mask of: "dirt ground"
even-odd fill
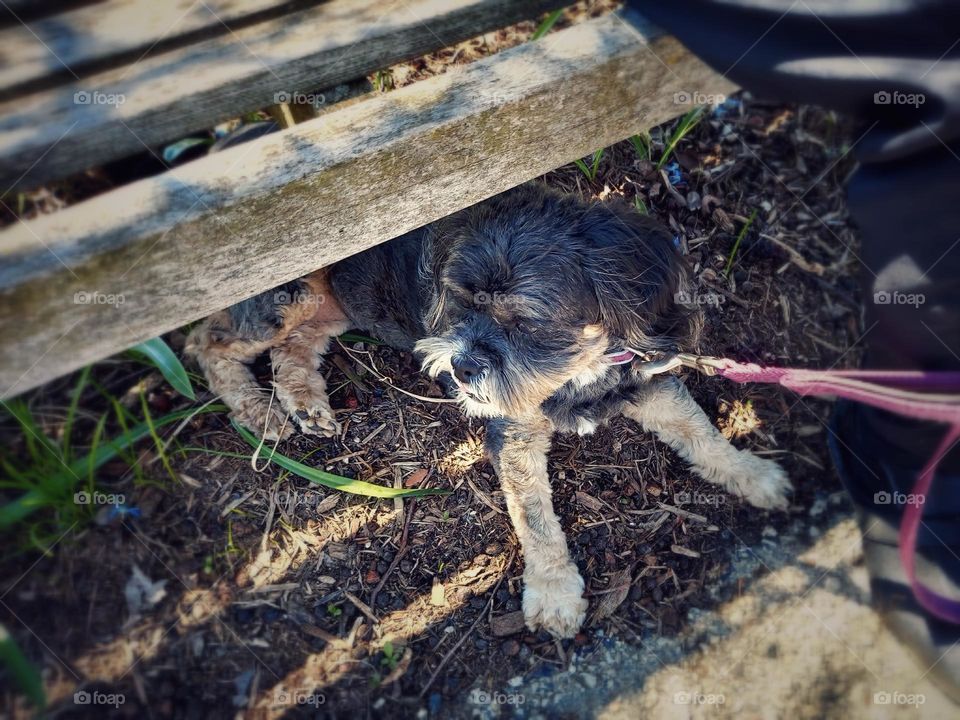
[[[122,493],[139,514],[71,527],[47,553],[21,552],[17,537],[4,539],[0,617],[42,672],[57,717],[462,717],[471,715],[537,717],[697,717],[717,704],[665,702],[672,693],[729,694],[725,710],[741,706],[749,717],[850,715],[848,692],[790,693],[805,684],[812,656],[829,659],[828,642],[803,644],[804,653],[786,652],[794,637],[824,638],[803,612],[774,613],[793,629],[760,627],[784,594],[750,607],[743,598],[762,596],[773,583],[807,587],[791,574],[796,556],[814,552],[824,533],[855,537],[823,440],[830,405],[771,389],[683,373],[693,394],[733,443],[781,461],[797,488],[787,513],[763,513],[697,481],[673,453],[624,419],[585,437],[557,436],[550,457],[555,503],[591,600],[587,627],[573,642],[559,643],[516,626],[523,564],[492,469],[482,456],[483,424],[464,419],[454,406],[425,402],[397,392],[364,365],[411,393],[438,398],[442,391],[419,374],[412,356],[366,342],[334,346],[323,369],[343,433],[330,441],[297,436],[277,448],[290,457],[337,474],[386,485],[446,489],[450,494],[403,501],[370,499],[324,490],[273,465],[252,469],[249,449],[222,413],[198,415],[168,439],[172,477],[148,442],[140,454],[141,480],[122,461],[108,464],[98,478],[103,491]],[[733,98],[712,112],[682,141],[662,172],[626,141],[605,150],[592,181],[573,164],[546,175],[544,182],[587,197],[636,199],[673,230],[684,250],[708,321],[702,351],[770,364],[823,368],[855,366],[862,349],[855,232],[847,220],[841,186],[850,169],[851,130],[825,111]],[[192,406],[143,366],[119,360],[95,366],[92,377],[115,397],[142,386],[157,413]],[[821,612],[880,637],[866,598],[861,569],[846,553],[836,560],[860,579],[839,593],[817,587],[810,599]],[[69,377],[31,394],[28,402],[52,433],[62,421],[71,382]],[[738,691],[714,676],[728,667],[740,641],[763,662],[740,664]],[[105,399],[92,390],[80,403],[88,434]],[[734,693],[761,692],[777,679],[765,705],[734,705]],[[0,439],[14,457],[25,443],[0,419]],[[672,122],[651,132],[655,161],[676,123]],[[4,687],[0,708],[17,717],[29,712]],[[849,690],[856,664],[836,662],[835,672]],[[437,60],[393,73],[400,85]],[[167,337],[179,352],[184,334]]]

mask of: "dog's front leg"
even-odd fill
[[[552,505],[547,465],[547,459],[553,427],[544,416],[520,420],[496,419],[488,422],[486,430],[486,448],[504,491],[508,510],[523,551],[525,561],[523,607],[526,624],[531,629],[543,628],[558,637],[571,637],[576,634],[583,622],[588,602],[583,597],[584,583],[575,564],[571,560],[564,535]]]
[[[682,456],[702,478],[720,486],[757,507],[783,509],[787,508],[787,494],[791,486],[782,468],[775,462],[761,458],[746,450],[739,450],[729,443],[712,424],[702,409],[690,395],[685,386],[675,376],[653,380],[645,387],[641,396],[624,407],[623,414],[638,422],[646,429],[653,432]]]

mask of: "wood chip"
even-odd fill
[[[671,547],[672,552],[676,554],[684,556],[694,558],[698,558],[702,555],[697,551],[678,545],[674,544]]]
[[[428,475],[428,470],[421,468],[411,473],[403,482],[404,488],[418,488]]]
[[[444,587],[436,577],[434,579],[430,597],[430,604],[434,606],[442,607],[446,605],[445,591]]]
[[[575,494],[577,501],[582,505],[594,511],[599,512],[603,507],[603,503],[598,499],[582,491],[577,491]]]
[[[591,624],[595,624],[601,620],[611,616],[627,597],[630,589],[631,581],[631,574],[630,569],[626,568],[612,575],[610,579],[610,588],[601,598],[591,620]]]

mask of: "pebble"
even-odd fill
[[[580,679],[584,685],[591,689],[595,688],[597,685],[597,681],[596,677],[592,674],[588,673],[580,673]]]
[[[501,652],[507,656],[515,656],[519,654],[521,650],[520,644],[515,640],[506,640],[501,646]]]

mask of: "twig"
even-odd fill
[[[468,630],[462,636],[448,651],[441,660],[420,692],[418,698],[423,698],[426,693],[438,675],[453,655],[459,648],[472,634],[479,623],[490,611],[497,591],[503,580],[504,576],[501,577],[491,592],[487,605],[472,624]],[[509,562],[505,567],[509,568],[511,563]]]
[[[378,379],[394,389],[417,400],[430,403],[455,403],[459,401],[453,399],[439,398],[430,398],[409,392],[393,384],[390,379],[362,361],[354,355],[353,351],[344,346],[342,342],[337,337],[337,341],[341,348],[356,362],[371,373]]]
[[[406,518],[398,550],[393,560],[387,570],[382,576],[380,581],[370,595],[370,606],[375,608],[377,596],[384,586],[389,577],[399,564],[401,559],[407,550],[407,540],[410,523],[416,509],[416,499],[412,499],[409,506],[406,511]]]

